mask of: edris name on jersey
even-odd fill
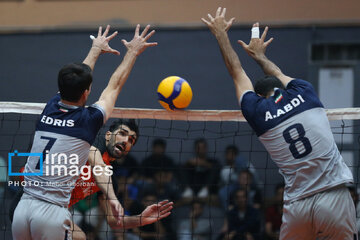
[[[43,115],[40,121],[43,123],[50,125],[64,127],[74,127],[74,120],[70,119],[67,120],[55,119],[45,115]]]

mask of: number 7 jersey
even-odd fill
[[[273,160],[279,168],[279,172],[283,176],[285,181],[284,202],[290,202],[298,200],[340,185],[346,183],[353,183],[353,178],[352,173],[345,163],[337,148],[325,110],[311,84],[303,80],[295,79],[288,83],[286,89],[275,89],[274,94],[268,98],[261,97],[252,91],[248,91],[243,94],[240,103],[243,115],[254,130]]]
[[[103,125],[105,117],[105,112],[101,107],[95,104],[88,107],[79,107],[63,104],[60,100],[60,95],[56,94],[46,105],[37,123],[31,152],[41,154],[42,156],[42,162],[39,156],[30,156],[25,166],[25,181],[24,192],[33,197],[62,206],[67,207],[70,200],[71,193],[76,181],[79,177],[81,169],[87,162],[90,148],[99,130]]]

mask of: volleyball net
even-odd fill
[[[101,147],[106,151],[105,135],[111,124],[119,119],[135,119],[139,127],[139,137],[136,144],[126,158],[116,161],[113,165],[113,182],[116,195],[125,208],[125,213],[129,215],[137,215],[148,205],[164,199],[174,201],[175,207],[171,216],[157,224],[124,231],[114,231],[109,227],[99,202],[99,194],[93,194],[70,207],[74,222],[78,224],[90,239],[185,239],[194,239],[201,237],[208,239],[216,239],[231,234],[241,234],[230,231],[233,226],[252,234],[255,239],[264,239],[268,232],[265,226],[269,221],[275,233],[279,221],[275,217],[282,214],[277,207],[281,206],[280,196],[283,179],[275,165],[253,131],[246,122],[240,111],[210,110],[193,110],[169,112],[167,110],[115,108],[110,119],[100,131],[94,145]],[[11,224],[9,218],[9,213],[14,197],[21,189],[22,185],[13,183],[20,180],[18,176],[9,176],[9,153],[30,153],[36,123],[45,104],[39,103],[0,102],[0,147],[1,205],[0,222],[1,226],[0,239],[11,239]],[[360,109],[356,108],[326,109],[337,145],[354,176],[355,184],[350,187],[356,195],[359,178],[360,132]],[[231,215],[231,210],[243,201],[252,207],[257,217],[252,219],[251,226],[237,226],[227,220]],[[26,164],[26,158],[20,157],[11,162],[11,173],[17,173]],[[239,189],[245,190],[245,196]]]

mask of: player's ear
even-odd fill
[[[111,136],[112,132],[108,131],[107,131],[105,135],[105,138],[107,142],[110,141]]]

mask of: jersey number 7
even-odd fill
[[[50,150],[54,144],[57,139],[55,138],[48,137],[42,136],[41,135],[40,139],[44,139],[48,141],[48,142],[44,149],[42,153],[43,155],[43,161],[45,161],[46,157],[46,152]],[[40,158],[39,161],[36,166],[35,169],[40,170]]]

